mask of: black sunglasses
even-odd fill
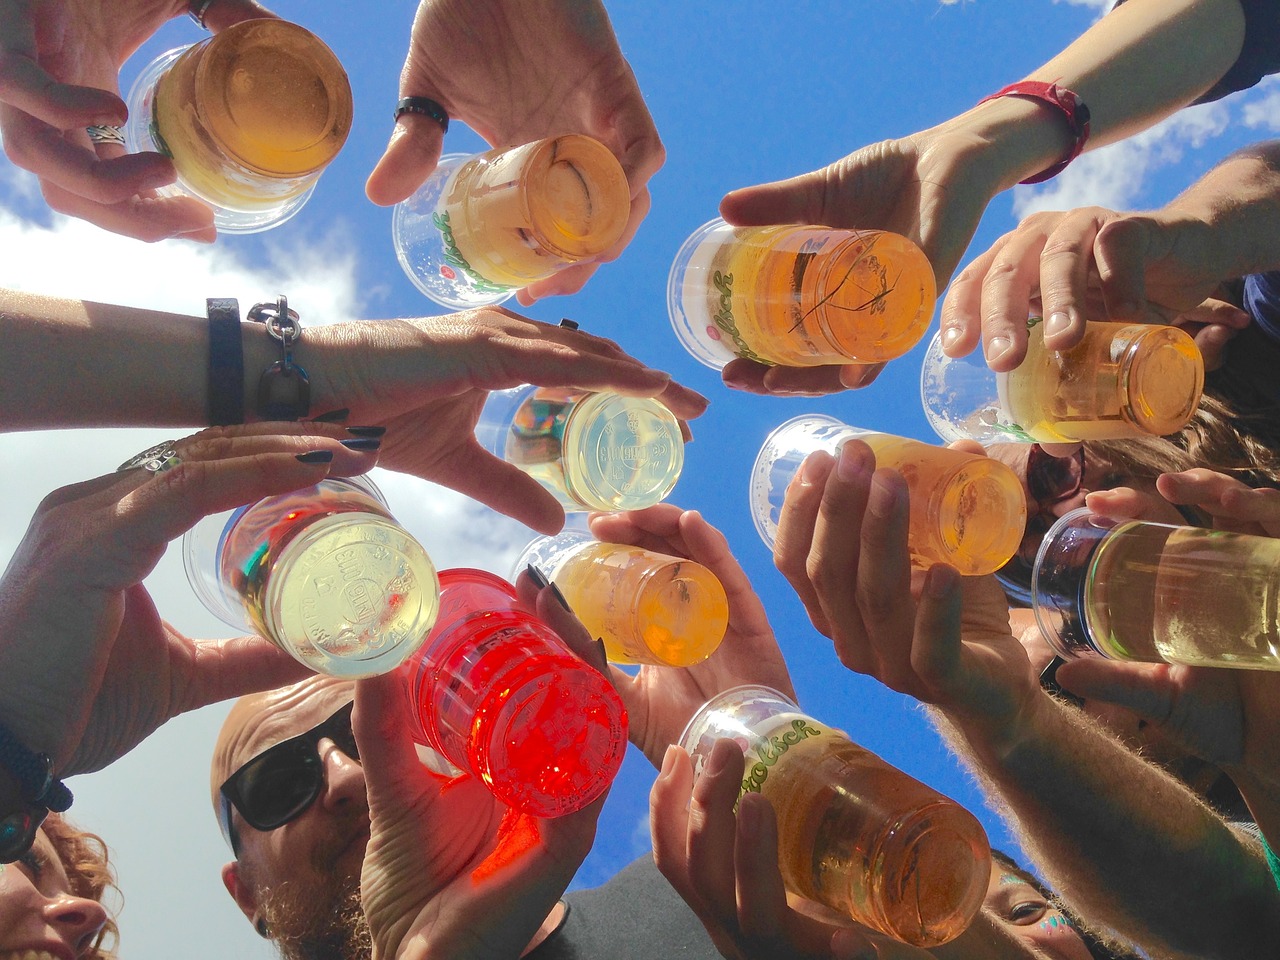
[[[277,829],[304,813],[321,793],[324,783],[323,763],[318,748],[320,740],[329,739],[348,757],[358,760],[359,756],[351,725],[353,702],[348,702],[322,723],[298,735],[269,747],[236,770],[220,787],[219,820],[223,835],[237,859],[239,855],[239,843],[232,819],[232,808],[239,812],[244,821],[256,830],[267,831]]]

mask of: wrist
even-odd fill
[[[948,144],[962,156],[966,157],[993,179],[993,192],[1001,192],[1046,169],[1058,161],[1071,146],[1072,139],[1060,116],[1056,116],[1041,103],[1018,97],[1003,97],[981,103],[960,115],[924,132],[922,136]]]
[[[972,754],[986,765],[1003,766],[1012,762],[1031,744],[1038,740],[1045,725],[1045,714],[1056,707],[1063,709],[1036,686],[1023,692],[1009,708],[998,712],[988,709],[977,710],[952,706],[940,706],[938,710],[947,723],[966,741]],[[995,705],[995,698],[989,698],[983,706]]]

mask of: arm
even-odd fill
[[[1054,164],[1069,147],[1069,134],[1063,116],[1037,102],[1018,97],[1005,97],[973,108],[926,131],[866,147],[825,168],[793,179],[736,190],[723,199],[720,212],[732,223],[746,225],[799,222],[895,231],[917,241],[933,264],[939,290],[944,288],[972,237],[986,205],[998,193]],[[1091,111],[1091,134],[1086,150],[1114,142],[1149,126],[1194,100],[1229,69],[1242,47],[1244,22],[1239,0],[1132,0],[1103,18],[1056,57],[1028,75],[1027,79],[1054,81],[1078,94]],[[795,370],[734,361],[723,372],[729,385],[757,392],[785,389],[828,392],[868,384],[879,369],[853,366]],[[966,354],[977,345],[981,329],[977,314],[953,317],[946,349],[952,355]]]

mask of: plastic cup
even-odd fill
[[[481,413],[475,432],[480,446],[538,480],[569,511],[642,509],[662,501],[677,483],[684,463],[684,447],[679,420],[657,399],[628,397],[608,392],[592,393],[570,389],[525,386],[491,393]]]
[[[477,569],[453,569],[440,572],[441,614],[420,654],[401,668],[415,725],[414,737],[441,753],[452,765],[481,779],[504,805],[544,819],[572,813],[593,801],[609,787],[621,764],[627,743],[627,718],[621,699],[605,677],[575,656],[552,629],[519,606],[514,588],[501,578]]]
[[[841,912],[857,922],[907,943],[929,948],[949,941],[963,932],[981,907],[990,877],[990,851],[983,828],[967,810],[850,741],[846,735],[801,712],[796,704],[780,692],[761,686],[742,686],[725,691],[703,706],[687,725],[680,742],[693,759],[696,775],[701,775],[717,739],[733,739],[743,750],[747,760],[741,792],[759,792],[772,803],[778,822],[779,865],[788,890]]]
[[[459,309],[503,302],[520,288],[550,276],[564,267],[593,259],[608,251],[621,239],[630,215],[630,193],[623,168],[607,147],[590,137],[574,134],[540,140],[514,148],[471,155],[451,154],[442,158],[434,173],[412,197],[396,206],[393,217],[393,241],[402,269],[423,294],[444,306]]]
[[[364,477],[328,478],[314,486],[264,499],[232,511],[205,517],[183,537],[183,553],[188,582],[209,611],[234,628],[257,631],[313,670],[353,679],[388,672],[417,651],[435,620],[438,606],[438,584],[434,567],[422,546],[393,520],[378,489]]]
[[[767,546],[773,550],[786,491],[807,456],[821,449],[835,455],[846,440],[856,438],[868,443],[876,457],[877,466],[900,470],[908,486],[910,510],[908,542],[913,561],[923,567],[940,561],[953,565],[964,575],[985,575],[1001,568],[1017,551],[1026,523],[1026,501],[1021,482],[1008,466],[990,458],[853,427],[825,415],[813,414],[796,417],[778,427],[766,439],[752,469],[748,498],[756,529]]]
[[[233,25],[206,40],[162,54],[143,71],[128,95],[129,118],[123,133],[131,151],[157,151],[172,157],[178,174],[177,183],[158,189],[160,197],[193,196],[214,208],[214,224],[221,233],[244,234],[267,230],[289,220],[307,202],[321,173],[340,151],[350,130],[353,112],[351,90],[341,63],[319,38],[298,25],[275,19],[256,19]]]

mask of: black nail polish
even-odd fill
[[[602,638],[597,638],[596,643],[598,646],[600,653],[601,662],[607,666],[608,662],[607,648]]]
[[[566,329],[575,330],[579,330],[579,324],[575,321],[569,318],[562,318],[559,322],[559,326]]]
[[[536,567],[532,564],[527,564],[526,571],[530,578],[540,590],[545,589],[549,584],[549,582],[543,573]]]
[[[386,427],[382,426],[354,426],[346,428],[347,432],[357,437],[374,438],[382,437],[386,431]]]
[[[323,423],[339,423],[345,421],[349,415],[349,408],[341,408],[324,413],[312,418],[312,422]]]
[[[296,455],[296,459],[300,462],[306,464],[313,464],[330,463],[333,459],[334,455],[332,451],[326,450],[315,450],[302,454]]]
[[[566,611],[572,612],[564,596],[556,584],[552,581],[549,585],[552,592],[555,598]]]
[[[381,440],[372,438],[358,438],[339,441],[340,444],[354,451],[363,452],[377,451],[381,445]]]

